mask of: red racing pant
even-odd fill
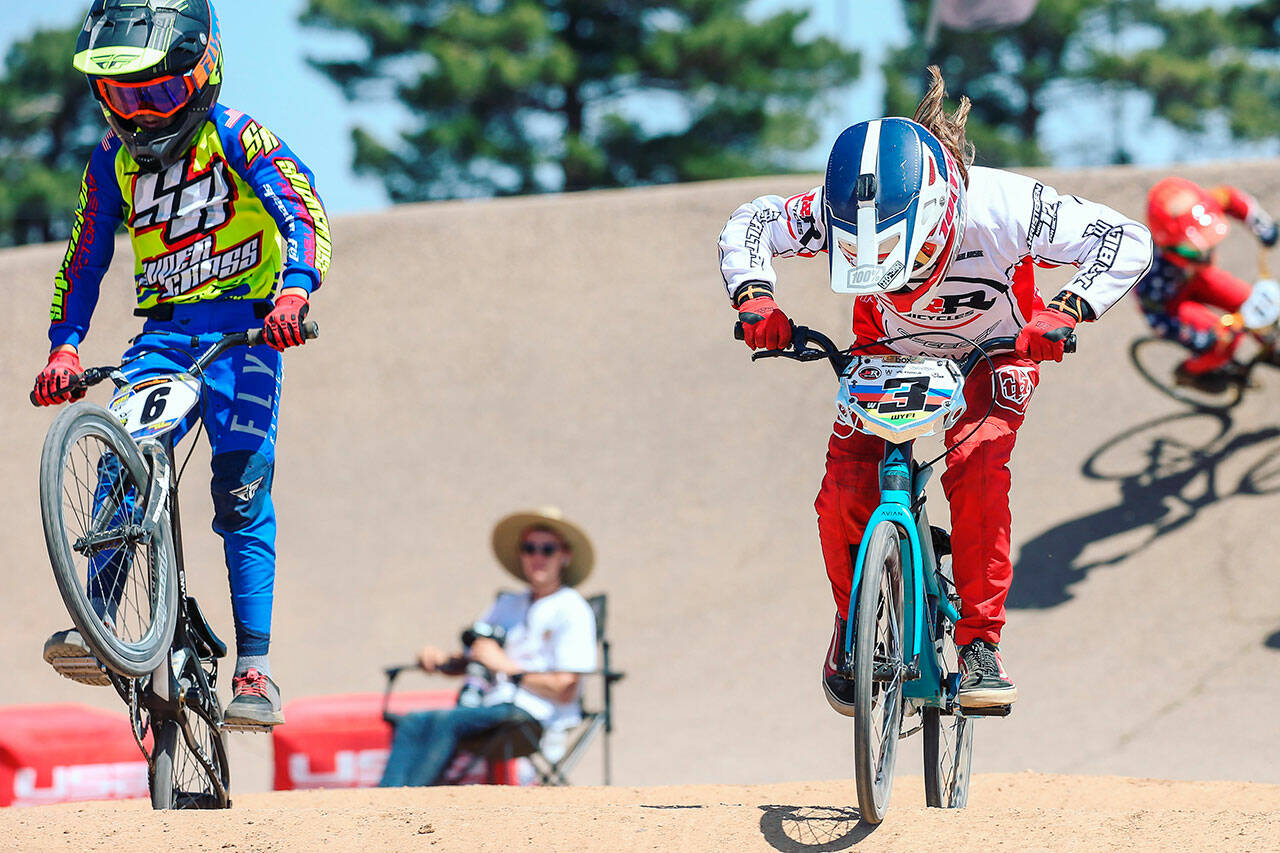
[[[1005,602],[1011,581],[1009,492],[1011,480],[1008,464],[1030,398],[1040,376],[1036,363],[1010,355],[994,356],[995,378],[984,360],[978,364],[965,381],[966,412],[944,435],[948,447],[970,433],[991,407],[991,414],[962,444],[949,454],[941,482],[952,513],[953,574],[962,604],[954,638],[960,646],[978,638],[997,644],[1005,621]],[[854,560],[869,517],[879,503],[878,469],[884,453],[883,439],[857,432],[845,438],[831,436],[825,475],[815,505],[821,546],[838,613],[847,619]]]
[[[1248,283],[1216,267],[1209,267],[1192,276],[1172,300],[1167,303],[1165,310],[1175,322],[1177,328],[1189,330],[1183,337],[1192,338],[1216,335],[1216,342],[1210,347],[1189,358],[1184,365],[1190,373],[1201,373],[1222,367],[1230,360],[1241,339],[1240,335],[1226,335],[1221,324],[1223,312],[1237,312],[1250,295],[1252,288]]]

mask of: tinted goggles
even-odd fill
[[[197,88],[193,72],[180,76],[168,76],[138,83],[126,83],[99,78],[95,82],[98,93],[114,114],[123,119],[133,119],[142,115],[166,118],[174,115],[190,101]]]

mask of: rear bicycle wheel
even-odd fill
[[[1222,411],[1232,408],[1240,402],[1243,392],[1243,382],[1224,382],[1220,389],[1213,389],[1177,384],[1174,370],[1188,357],[1189,351],[1177,341],[1160,337],[1150,336],[1136,339],[1130,344],[1129,355],[1137,371],[1147,382],[1170,398],[1205,411]]]
[[[50,427],[43,446],[40,469],[40,498],[45,539],[55,579],[71,618],[100,661],[118,674],[131,678],[146,675],[161,663],[171,640],[176,617],[177,580],[172,536],[165,518],[150,534],[143,527],[149,473],[134,441],[112,414],[97,404],[81,401],[64,410]]]
[[[153,809],[229,809],[229,767],[225,746],[225,736],[220,729],[221,709],[213,690],[201,697],[203,689],[196,684],[188,688],[188,702],[180,712],[186,721],[175,719],[165,719],[157,724],[150,780],[151,797]]]
[[[949,714],[940,708],[926,707],[923,711],[923,739],[926,806],[941,808],[964,808],[967,802],[974,732],[972,720],[963,716],[953,707]],[[939,611],[936,618],[935,633],[941,647],[939,660],[942,665],[944,680],[958,673],[958,649],[954,641],[954,625]],[[944,594],[951,588],[949,567],[944,563],[939,571],[946,578],[940,585]],[[944,687],[944,695],[951,692],[949,687]]]
[[[855,688],[854,715],[854,759],[859,807],[862,819],[870,824],[879,824],[886,813],[891,793],[903,706],[904,647],[904,593],[900,542],[897,527],[890,521],[881,521],[869,532],[857,598],[853,668]]]

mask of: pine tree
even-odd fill
[[[79,25],[64,29],[42,30],[13,45],[6,55],[0,82],[0,246],[64,239],[68,235],[82,174],[91,151],[106,131],[101,114],[83,75],[72,67],[71,56],[79,30]]]
[[[592,188],[729,177],[788,170],[787,153],[804,150],[816,141],[815,117],[825,92],[854,80],[859,72],[859,57],[826,37],[803,41],[796,34],[808,13],[787,10],[754,22],[744,17],[749,0],[545,0],[310,0],[302,21],[312,26],[355,34],[361,46],[359,55],[341,60],[311,59],[355,102],[393,94],[413,116],[414,126],[393,140],[360,127],[354,131],[356,171],[381,177],[393,201]]]
[[[1258,0],[1225,8],[1204,0],[1197,6],[1163,0],[1039,0],[1029,21],[1012,29],[982,32],[940,31],[931,50],[924,44],[929,1],[903,0],[913,40],[890,55],[886,65],[886,112],[910,115],[921,92],[922,68],[930,62],[938,63],[953,95],[965,94],[974,102],[968,130],[982,164],[1031,166],[1048,163],[1041,122],[1052,109],[1077,119],[1074,137],[1058,144],[1092,151],[1091,162],[1130,162],[1141,140],[1124,140],[1096,124],[1100,115],[1108,125],[1120,120],[1120,113],[1148,107],[1152,118],[1165,121],[1185,138],[1194,140],[1221,124],[1227,143],[1273,138],[1280,123],[1280,70],[1275,66],[1274,51],[1280,44],[1280,0]]]

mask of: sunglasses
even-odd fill
[[[520,553],[528,555],[533,555],[540,554],[545,557],[552,556],[561,550],[560,545],[549,543],[541,543],[525,542],[520,544]]]

